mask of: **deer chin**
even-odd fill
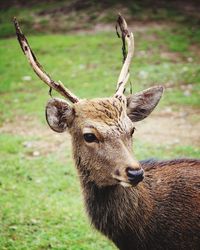
[[[131,183],[123,181],[120,181],[119,184],[124,187],[132,187],[133,185]]]
[[[112,177],[116,180],[118,184],[124,187],[135,187],[141,182],[142,182],[144,177],[142,176],[139,180],[135,181],[133,180],[129,180],[123,177],[117,176],[113,174]]]
[[[139,183],[135,184],[134,184],[130,182],[120,178],[121,179],[114,177],[115,180],[117,180],[118,184],[124,187],[132,187],[137,185]]]
[[[124,187],[130,187],[133,185],[128,181],[127,181],[123,178],[115,175],[114,173],[112,176],[117,182],[117,184],[118,184]]]
[[[120,181],[119,184],[124,187],[135,187],[140,183],[133,183],[124,181]]]

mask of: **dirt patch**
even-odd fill
[[[169,22],[159,21],[156,22],[154,21],[143,22],[139,21],[135,21],[133,22],[131,21],[128,23],[129,29],[135,33],[140,32],[140,33],[144,33],[147,39],[148,40],[153,41],[156,39],[155,35],[147,34],[146,34],[149,29],[149,28],[157,30],[162,30],[169,27],[173,27],[174,25],[172,22],[168,21]],[[96,34],[100,32],[108,32],[115,33],[115,21],[111,22],[113,23],[99,23],[95,24],[90,27],[86,28],[79,28],[72,30],[68,31],[68,34]]]
[[[27,149],[27,155],[31,157],[37,157],[37,156],[50,154],[59,151],[61,154],[67,150],[65,149],[71,147],[70,136],[68,133],[60,134],[61,133],[56,133],[50,129],[48,125],[43,124],[39,123],[37,119],[32,117],[26,116],[21,116],[19,117],[15,117],[12,122],[9,122],[3,125],[0,129],[0,133],[5,133],[17,136],[20,136],[24,138],[23,146]]]
[[[136,123],[136,128],[135,137],[144,142],[151,143],[158,145],[165,146],[191,145],[196,147],[200,146],[199,134],[200,124],[200,111],[191,109],[181,110],[174,112],[169,106],[161,112],[156,112],[142,122]],[[68,133],[61,134],[53,132],[47,125],[39,123],[36,118],[34,120],[32,117],[24,116],[25,117],[16,118],[11,122],[4,124],[0,129],[0,133],[8,133],[12,135],[18,135],[28,139],[22,144],[27,148],[27,155],[31,157],[36,157],[40,155],[45,155],[58,152],[65,157],[65,152],[67,148],[71,147],[70,137]]]
[[[137,132],[135,133],[135,137],[145,142],[152,143],[157,145],[168,146],[185,145],[200,146],[199,132],[200,126],[200,111],[191,109],[176,111],[177,112],[172,111],[170,107],[167,107],[164,111],[152,114],[145,120],[137,124],[136,125]]]

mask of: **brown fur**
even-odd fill
[[[136,187],[125,188],[118,185],[100,188],[93,182],[86,182],[81,179],[87,211],[93,225],[115,243],[122,250],[144,249],[161,250],[170,249],[175,250],[192,249],[198,250],[200,245],[200,165],[200,161],[194,160],[174,160],[176,161],[156,162],[151,163],[145,162],[140,162],[145,170],[145,180]],[[79,169],[82,167],[79,162]]]
[[[142,120],[156,105],[149,105],[147,100],[143,101],[143,97],[141,93],[134,98],[134,101],[127,114],[126,104],[126,100],[120,100],[116,98],[109,98],[89,100],[83,100],[75,104],[71,107],[65,102],[57,100],[50,101],[47,107],[48,109],[47,118],[51,127],[55,126],[59,128],[59,121],[63,126],[63,117],[65,117],[69,132],[72,136],[73,152],[83,192],[86,209],[90,219],[95,228],[101,232],[114,242],[119,249],[124,250],[143,249],[154,250],[163,250],[189,249],[198,250],[200,245],[200,161],[186,159],[170,161],[145,161],[139,162],[133,158],[131,132],[134,128],[133,117],[137,120]],[[126,169],[130,167],[132,169],[138,169],[143,168],[145,172],[145,176],[144,180],[134,187],[129,182]],[[96,136],[97,142],[88,143],[84,139],[84,133],[91,133]],[[55,107],[59,107],[58,102],[64,107],[57,112]],[[49,119],[48,115],[56,115],[56,119]],[[139,95],[139,107],[136,105]],[[150,95],[151,101],[154,96]],[[143,110],[140,114],[141,105]],[[129,115],[132,111],[134,115]],[[155,102],[157,105],[157,98]]]

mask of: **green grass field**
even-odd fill
[[[63,135],[54,135],[46,125],[44,113],[44,108],[48,98],[48,88],[34,75],[15,38],[0,40],[0,166],[0,249],[4,250],[55,249],[85,250],[116,249],[111,243],[92,228],[85,213],[78,179],[72,158],[69,140],[66,134],[66,141],[61,148],[59,142],[65,139]],[[186,27],[179,25],[159,25],[152,28],[150,24],[144,29],[138,29],[135,34],[136,46],[136,51],[131,70],[131,79],[135,92],[156,84],[167,86],[164,97],[157,110],[158,111],[170,106],[172,110],[189,109],[192,113],[192,119],[194,123],[199,122],[199,117],[196,112],[200,106],[200,68],[199,45],[200,37],[198,32],[194,33]],[[51,35],[32,35],[28,37],[32,47],[45,70],[50,73],[53,79],[62,81],[65,85],[82,98],[88,98],[108,96],[112,95],[115,89],[117,79],[121,66],[121,43],[114,32],[102,32],[91,34]],[[150,158],[195,157],[200,157],[199,147],[192,142],[187,145],[172,145],[168,147],[153,144],[137,139],[135,143],[135,154],[138,159]],[[57,95],[53,90],[53,96]],[[33,145],[29,146],[30,141]]]

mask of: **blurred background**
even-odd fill
[[[60,1],[9,0],[0,2],[0,208],[0,249],[81,249],[85,250],[94,249],[116,249],[111,243],[92,228],[85,214],[79,182],[72,158],[69,134],[55,134],[46,124],[44,112],[46,103],[49,98],[48,87],[39,80],[30,67],[16,39],[12,19],[15,15],[18,19],[22,29],[27,36],[29,42],[39,61],[54,80],[60,80],[77,95],[83,98],[89,98],[110,96],[115,92],[116,83],[122,64],[121,41],[116,35],[115,28],[117,13],[121,13],[126,19],[135,36],[135,54],[131,68],[131,81],[134,92],[159,84],[165,86],[165,93],[160,103],[154,112],[145,120],[136,125],[134,144],[134,153],[137,159],[153,158],[164,159],[179,157],[200,157],[200,140],[199,136],[200,122],[200,1],[166,1],[162,0],[126,1],[119,0],[103,1],[88,0]],[[129,83],[126,92],[130,93]],[[58,95],[53,91],[53,96]]]

